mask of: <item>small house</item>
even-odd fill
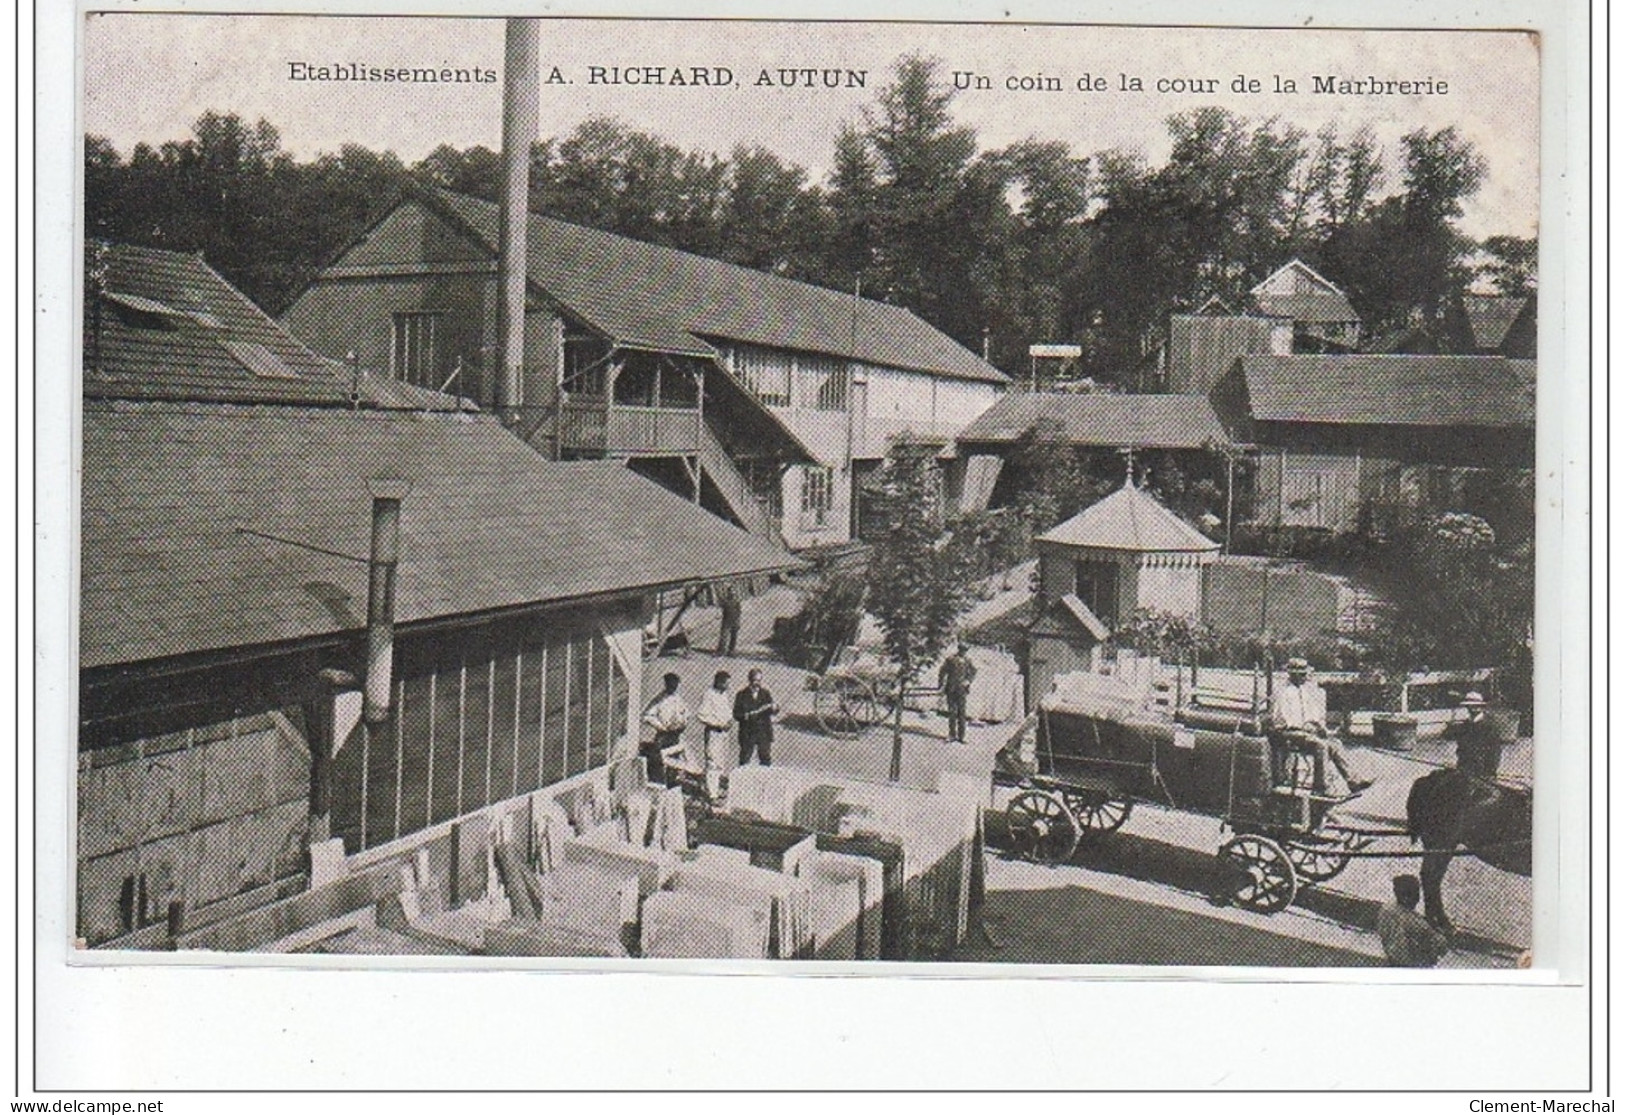
[[[1243,356],[1213,390],[1214,406],[1242,438],[1258,446],[1253,516],[1262,525],[1346,531],[1358,528],[1364,516],[1383,521],[1419,510],[1465,510],[1495,518],[1506,478],[1534,468],[1534,362],[1486,356],[1342,355]]]
[[[1361,339],[1362,321],[1342,289],[1301,260],[1293,258],[1250,289],[1248,296],[1251,310],[1259,315],[1291,322],[1293,330],[1293,352],[1346,352],[1354,349]]]
[[[1121,488],[1034,540],[1038,558],[1038,586],[1035,622],[1029,633],[1028,698],[1030,707],[1051,688],[1057,675],[1098,665],[1096,650],[1133,611],[1144,608],[1199,620],[1203,610],[1203,573],[1221,547],[1134,484],[1127,483]]]

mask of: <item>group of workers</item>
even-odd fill
[[[747,674],[747,684],[736,693],[730,693],[731,674],[719,670],[701,699],[698,710],[692,710],[680,693],[681,677],[668,671],[663,678],[663,690],[646,707],[643,720],[653,735],[640,746],[652,782],[667,783],[666,756],[684,744],[684,735],[691,722],[697,719],[700,729],[698,741],[690,739],[682,749],[680,768],[702,778],[707,799],[714,803],[721,801],[725,768],[724,751],[731,733],[737,725],[738,766],[746,766],[755,758],[764,766],[771,765],[774,715],[780,711],[775,699],[762,682],[762,670],[753,668]]]

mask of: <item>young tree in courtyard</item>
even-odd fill
[[[869,561],[867,606],[881,626],[888,655],[899,666],[899,689],[906,689],[951,644],[959,618],[970,602],[975,563],[971,549],[945,530],[934,447],[906,442],[896,446],[870,486],[882,525]],[[900,721],[894,727],[893,779],[900,776],[901,740]]]

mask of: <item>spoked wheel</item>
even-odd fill
[[[1006,817],[1014,850],[1017,854],[1041,863],[1054,864],[1067,861],[1077,849],[1080,836],[1079,823],[1058,795],[1029,789],[1017,795],[1007,808]]]
[[[1221,847],[1218,854],[1220,862],[1234,874],[1231,895],[1237,905],[1260,913],[1274,913],[1286,908],[1295,899],[1298,883],[1295,868],[1286,851],[1276,841],[1257,834],[1245,834],[1233,838]]]
[[[1347,853],[1352,847],[1353,837],[1344,835],[1334,836],[1309,833],[1293,837],[1286,849],[1297,875],[1303,880],[1312,883],[1326,882],[1340,874],[1348,865],[1350,858]]]
[[[841,738],[854,738],[883,718],[879,703],[872,688],[859,678],[841,677],[824,680],[815,694],[815,714],[820,726],[826,733]]]
[[[1114,832],[1124,824],[1132,812],[1132,801],[1110,797],[1102,793],[1077,790],[1062,790],[1063,800],[1079,823],[1082,839],[1089,840]]]

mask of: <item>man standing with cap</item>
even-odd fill
[[[1461,699],[1460,706],[1465,719],[1456,720],[1447,726],[1445,734],[1456,744],[1456,767],[1480,778],[1493,781],[1498,775],[1502,742],[1486,714],[1486,702],[1482,694],[1471,690]]]
[[[1299,656],[1287,662],[1288,683],[1275,692],[1272,710],[1272,736],[1279,735],[1283,746],[1290,750],[1304,750],[1306,745],[1312,749],[1321,750],[1352,792],[1357,793],[1370,787],[1371,782],[1354,776],[1346,753],[1337,739],[1328,733],[1325,691],[1312,679],[1308,662]],[[1325,792],[1326,786],[1316,786],[1317,791]]]
[[[961,743],[965,742],[969,690],[976,674],[976,668],[969,658],[965,644],[961,641],[956,646],[955,652],[945,660],[939,672],[939,685],[945,696],[950,740]]]

